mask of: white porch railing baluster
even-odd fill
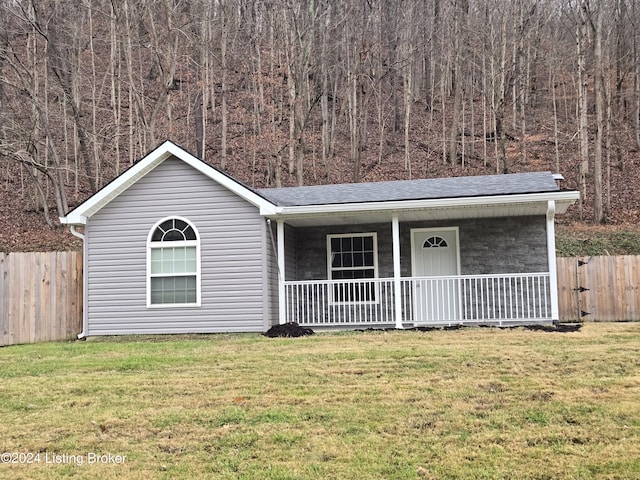
[[[494,278],[487,279],[490,286],[489,294],[491,298],[491,315],[490,319],[495,320],[500,318],[498,311],[497,313],[497,308],[499,304],[497,300],[497,294],[500,295],[496,291],[498,287],[498,279]]]

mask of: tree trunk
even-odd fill
[[[496,143],[499,144],[501,170],[504,174],[508,173],[508,166],[506,154],[506,135],[504,129],[505,109],[507,85],[507,47],[506,24],[506,16],[503,16],[501,24],[501,46],[499,80],[499,86],[497,104],[495,111],[495,135]]]
[[[221,125],[221,140],[220,163],[220,168],[225,169],[227,165],[227,149],[228,121],[227,92],[228,88],[227,81],[227,53],[229,29],[226,8],[221,8],[221,28],[222,28],[220,45],[221,51],[221,91],[220,95]]]
[[[587,23],[586,13],[584,10],[584,4],[579,7],[580,17],[580,22],[577,27],[576,37],[577,43],[577,76],[578,98],[578,132],[580,143],[580,160],[578,184],[580,193],[580,212],[581,218],[584,214],[584,209],[583,204],[586,197],[586,181],[589,169],[589,155],[588,122],[587,112],[588,104],[588,88],[586,70],[586,57]]]
[[[604,99],[604,83],[602,43],[602,5],[596,6],[595,17],[595,24],[592,22],[594,38],[594,57],[595,71],[594,86],[596,118],[596,129],[594,155],[594,221],[597,223],[603,223],[604,219],[603,197],[602,150],[603,143],[605,106]]]

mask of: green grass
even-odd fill
[[[611,226],[607,227],[599,226],[583,226],[577,227],[559,227],[556,233],[556,251],[558,255],[567,257],[580,256],[636,255],[640,255],[640,231],[631,229]]]
[[[0,464],[0,478],[14,479],[99,478],[169,479],[180,478],[250,479],[619,479],[640,478],[640,323],[588,324],[578,333],[555,333],[481,328],[430,332],[337,332],[296,339],[271,339],[253,334],[174,337],[127,337],[0,348],[0,452],[40,453],[40,464]],[[123,464],[86,464],[89,453],[127,456]],[[86,462],[44,463],[55,454],[78,457]]]

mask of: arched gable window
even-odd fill
[[[169,217],[161,220],[153,226],[149,234],[147,246],[147,306],[200,306],[200,242],[197,230],[188,220],[180,217]]]

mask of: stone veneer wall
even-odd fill
[[[400,224],[401,254],[401,264],[402,276],[411,276],[411,248],[410,229],[415,228],[432,228],[458,226],[461,270],[462,275],[501,273],[527,273],[548,271],[546,236],[546,221],[544,216],[527,217],[481,218],[445,222],[409,222]],[[291,259],[291,248],[295,249],[297,280],[319,280],[327,278],[327,252],[326,235],[331,234],[377,232],[378,256],[378,274],[380,278],[393,277],[392,240],[391,222],[387,223],[297,228],[294,236],[287,232],[287,259]]]

